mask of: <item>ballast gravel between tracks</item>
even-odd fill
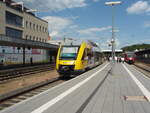
[[[0,102],[1,102],[8,99],[21,94],[32,90],[42,86],[46,85],[50,83],[55,82],[59,80],[59,77],[57,77],[52,79],[44,81],[43,81],[39,83],[37,83],[33,85],[22,88],[9,92],[5,94],[0,95]]]

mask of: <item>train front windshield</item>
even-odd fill
[[[63,48],[62,46],[60,57],[60,59],[65,60],[75,60],[77,56],[78,52],[79,46],[64,46]]]
[[[128,56],[126,57],[131,58],[135,56],[133,55],[135,54],[131,53],[126,55]]]

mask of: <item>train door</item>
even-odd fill
[[[94,51],[93,53],[92,49],[88,49],[88,55],[87,53],[88,57],[88,67],[91,68],[94,66],[95,62],[94,55]]]

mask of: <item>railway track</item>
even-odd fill
[[[139,71],[149,78],[150,78],[150,68],[146,66],[145,68],[145,66],[141,66],[136,64],[134,64],[134,67]]]
[[[141,69],[150,73],[150,68],[143,67],[139,65],[135,64],[134,63],[135,66]]]
[[[47,84],[43,85],[41,85],[35,88],[31,88],[31,89],[27,91],[16,95],[12,97],[6,99],[0,102],[0,110],[2,110],[15,104],[29,98],[42,92],[49,89],[50,88],[51,88],[61,83],[66,81],[67,80],[62,80],[58,78],[57,80],[57,78],[54,80],[50,80],[52,81]]]
[[[27,67],[23,67],[14,69],[2,70],[0,72],[0,83],[4,82],[5,81],[19,77],[25,76],[33,74],[42,72],[52,70],[56,67],[55,66],[54,64],[47,64],[43,65],[33,66]]]

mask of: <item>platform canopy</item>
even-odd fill
[[[116,49],[116,50],[114,51],[119,53],[124,51],[122,50]],[[112,50],[102,50],[102,52],[112,52]]]
[[[58,49],[58,45],[51,44],[42,42],[29,40],[21,39],[13,38],[2,35],[0,35],[0,45],[3,46],[8,46],[23,47],[37,48],[42,49]]]

